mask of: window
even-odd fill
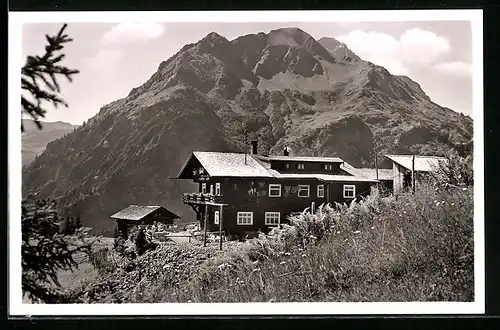
[[[290,168],[290,164],[288,163],[286,163],[285,166],[286,169],[289,169]]]
[[[317,197],[323,198],[324,196],[324,185],[317,185]]]
[[[269,184],[269,196],[272,197],[281,197],[281,184]]]
[[[331,171],[333,169],[333,165],[329,164],[325,164],[324,167],[325,170]]]
[[[298,188],[298,196],[301,197],[309,197],[309,193],[310,187],[309,185],[299,185]]]
[[[354,198],[355,196],[355,185],[344,185],[343,188],[343,197],[346,198]]]
[[[280,212],[265,212],[265,225],[279,225],[280,223]]]
[[[219,224],[220,218],[219,211],[215,211],[214,214],[214,224]]]
[[[201,188],[201,192],[205,194],[207,191],[207,185],[206,183],[202,183]]]
[[[253,212],[238,212],[237,215],[237,224],[240,225],[252,225],[253,223]]]
[[[210,194],[213,195],[214,193],[214,188],[213,184],[211,185],[210,186]]]
[[[297,169],[302,170],[304,170],[305,166],[304,164],[300,163],[298,164],[297,165]]]
[[[215,195],[220,196],[221,194],[221,188],[220,183],[216,183],[215,186]]]

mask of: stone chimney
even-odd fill
[[[256,140],[252,140],[251,143],[252,148],[251,150],[251,154],[256,155],[258,154],[258,141]]]
[[[289,151],[288,147],[285,147],[283,153],[284,156],[289,156]]]

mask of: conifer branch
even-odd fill
[[[45,35],[48,43],[45,47],[45,54],[42,56],[28,56],[25,64],[21,70],[21,86],[22,90],[27,92],[35,100],[30,100],[22,94],[21,99],[22,112],[28,113],[35,122],[38,128],[42,128],[39,118],[44,118],[46,111],[43,106],[43,102],[51,102],[56,109],[60,105],[68,107],[68,104],[58,95],[61,90],[58,80],[58,76],[63,76],[71,82],[73,81],[72,76],[79,73],[79,70],[73,69],[60,65],[66,54],[56,54],[61,51],[66,43],[73,41],[64,32],[68,24],[64,24],[56,36]],[[21,122],[21,131],[24,132],[24,127]]]

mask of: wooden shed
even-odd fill
[[[126,208],[110,216],[117,222],[118,231],[123,235],[126,236],[128,232],[128,227],[139,225],[149,225],[156,222],[171,225],[175,219],[179,219],[180,217],[172,212],[161,206],[130,205]]]
[[[392,173],[394,192],[396,194],[411,188],[412,184],[412,168],[414,171],[416,181],[425,176],[426,173],[432,172],[437,170],[442,162],[445,163],[447,162],[446,158],[434,156],[394,155],[386,155],[393,163],[393,175]]]

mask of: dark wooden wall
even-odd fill
[[[286,223],[288,215],[293,212],[301,212],[314,202],[316,207],[324,203],[342,202],[350,202],[352,198],[343,198],[343,184],[356,185],[355,195],[367,196],[370,192],[371,183],[365,182],[337,182],[328,184],[315,180],[293,180],[273,179],[269,180],[259,179],[211,179],[207,184],[207,191],[210,191],[209,185],[221,182],[221,193],[223,202],[230,205],[223,208],[223,227],[226,232],[242,233],[246,231],[267,230],[272,226],[265,225],[265,212],[280,212],[280,223]],[[253,212],[253,225],[237,225],[237,212]],[[221,209],[220,207],[208,206],[208,231],[217,231],[219,226],[214,224],[214,212]],[[282,197],[268,197],[269,184],[281,184]],[[310,192],[309,197],[298,197],[298,185],[310,185]],[[324,198],[317,197],[317,187],[321,183],[325,188]]]
[[[319,174],[317,173],[326,174],[333,174],[333,175],[342,173],[340,167],[341,163],[314,162],[310,162],[290,161],[278,160],[280,161],[271,161],[271,168],[280,172],[281,173],[312,173]],[[325,164],[332,165],[332,169],[327,171],[324,167]],[[304,164],[304,169],[298,169],[297,166],[299,164]],[[286,168],[286,164],[289,164],[289,169]]]
[[[174,219],[170,213],[164,208],[160,208],[149,214],[140,220],[116,219],[118,231],[122,232],[123,235],[126,235],[128,232],[130,227],[140,225],[151,225],[156,222],[166,224],[174,224]]]

